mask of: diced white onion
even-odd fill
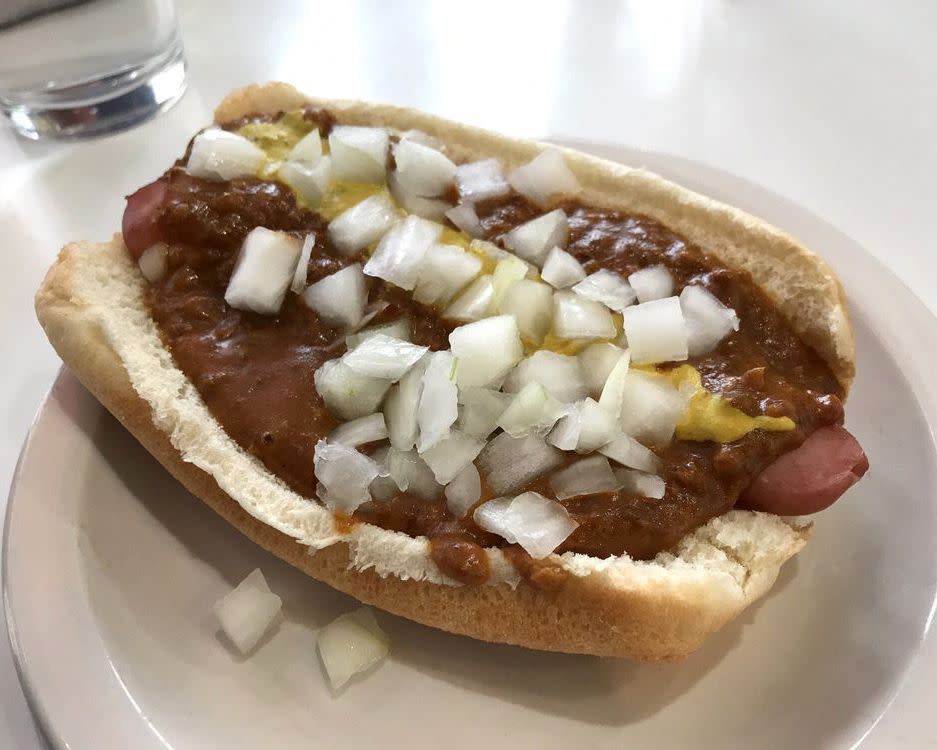
[[[474,254],[479,255],[495,263],[506,258],[512,257],[516,257],[507,251],[491,242],[480,239],[475,239],[470,242],[469,250]]]
[[[586,398],[581,404],[579,409],[580,423],[580,432],[578,441],[575,449],[582,453],[588,453],[596,450],[609,442],[620,433],[618,413],[610,411],[591,398]]]
[[[561,402],[570,403],[581,399],[587,395],[583,373],[577,358],[545,350],[539,350],[523,360],[510,372],[503,384],[503,391],[515,394],[531,382],[540,382],[549,393]]]
[[[416,301],[428,305],[445,305],[464,287],[477,276],[482,267],[482,261],[459,247],[454,245],[435,243],[429,249],[423,262],[413,296]]]
[[[245,137],[220,129],[210,129],[196,136],[193,142],[186,169],[193,176],[213,180],[230,180],[241,177],[247,177],[255,175],[266,160],[266,153]]]
[[[414,451],[399,451],[392,448],[387,459],[390,473],[402,490],[428,501],[434,500],[440,497],[443,491],[443,486],[437,483],[433,472],[423,459]]]
[[[396,171],[388,174],[388,187],[394,199],[402,209],[407,212],[435,222],[442,222],[446,216],[447,210],[451,208],[451,204],[439,199],[423,197],[409,191],[401,184]]]
[[[308,164],[316,164],[322,157],[322,147],[320,134],[318,129],[313,129],[295,144],[287,156],[287,161],[298,162]]]
[[[242,655],[248,654],[257,644],[273,623],[282,606],[281,598],[271,592],[264,577],[259,569],[255,569],[236,587],[214,605],[214,612],[224,633]]]
[[[453,479],[445,488],[445,495],[450,513],[457,518],[463,518],[478,501],[481,495],[481,485],[479,472],[473,463],[468,463]]]
[[[500,312],[501,305],[509,288],[517,281],[526,277],[529,270],[528,263],[514,256],[508,256],[497,261],[492,277],[493,292],[489,308],[489,314],[496,314]]]
[[[364,270],[365,274],[383,279],[407,290],[412,290],[416,285],[423,261],[430,246],[436,242],[442,232],[443,226],[416,216],[410,215],[385,234],[366,264]]]
[[[167,247],[165,243],[156,243],[145,250],[141,255],[138,261],[138,265],[143,276],[149,283],[155,283],[164,277],[167,270]]]
[[[351,447],[357,447],[364,444],[385,439],[388,435],[384,415],[380,413],[375,413],[342,424],[335,428],[327,437],[330,442],[339,443]]]
[[[470,236],[476,238],[481,238],[484,234],[484,230],[478,217],[473,204],[469,203],[463,203],[456,206],[449,208],[445,211],[445,215],[456,227]]]
[[[350,328],[358,325],[363,317],[368,295],[366,283],[360,263],[355,263],[323,278],[309,286],[301,295],[304,302],[329,324]]]
[[[696,356],[710,352],[730,333],[739,329],[739,320],[734,310],[726,306],[706,289],[699,286],[692,285],[684,288],[680,295],[680,305],[685,318],[688,335],[688,352],[690,356]]]
[[[552,396],[542,384],[532,381],[516,394],[499,419],[497,424],[507,433],[515,437],[533,433],[544,436],[565,412],[564,405]]]
[[[462,202],[478,202],[507,195],[510,191],[510,186],[505,178],[500,163],[494,158],[459,165],[456,170],[456,180]]]
[[[295,293],[300,295],[305,288],[307,283],[308,266],[315,243],[316,236],[315,233],[308,233],[305,238],[301,249],[300,256],[295,269],[290,288]]]
[[[347,366],[358,374],[395,381],[399,379],[414,365],[419,361],[428,350],[428,347],[420,346],[388,336],[381,332],[367,338],[355,348],[344,355],[342,359]]]
[[[571,288],[573,291],[588,299],[600,302],[612,310],[620,312],[635,302],[636,297],[635,292],[627,282],[618,274],[602,269],[591,274]]]
[[[529,482],[556,467],[563,461],[562,452],[547,444],[542,437],[533,434],[522,437],[513,437],[505,433],[501,433],[491,440],[480,454],[478,464],[485,474],[489,486],[495,494],[508,494],[521,488]]]
[[[388,652],[389,640],[376,621],[370,607],[362,607],[355,611],[342,615],[321,629],[317,636],[317,646],[321,660],[333,690],[338,691],[354,676],[370,669],[383,660]]]
[[[617,415],[621,413],[624,401],[624,394],[627,383],[627,377],[630,367],[630,353],[626,350],[618,360],[607,378],[598,402],[610,413]]]
[[[329,157],[323,157],[314,164],[309,164],[291,161],[284,162],[277,171],[278,178],[298,193],[310,206],[314,207],[318,205],[328,189],[331,178],[331,161]]]
[[[674,284],[672,275],[664,265],[655,265],[632,273],[628,278],[628,282],[634,290],[640,303],[666,298],[673,295]]]
[[[516,320],[513,316],[503,315],[483,319],[454,329],[448,336],[453,355],[458,359],[458,367],[457,378],[459,387],[485,386],[498,382],[519,362],[523,355],[523,348]]]
[[[609,309],[600,303],[589,299],[570,291],[559,291],[554,294],[553,332],[557,337],[571,340],[580,339],[609,339],[616,336],[617,331]]]
[[[338,215],[329,225],[328,232],[332,243],[337,250],[347,256],[355,253],[384,236],[396,222],[398,218],[395,208],[385,193],[378,193],[367,198]]]
[[[403,341],[411,341],[411,327],[409,319],[405,318],[401,318],[390,322],[379,324],[363,329],[356,333],[346,336],[345,342],[347,350],[351,350],[370,337],[378,334],[382,334]]]
[[[417,442],[417,451],[422,454],[449,436],[451,425],[456,421],[458,414],[457,387],[455,381],[456,362],[451,351],[436,351],[428,355],[429,361],[422,378],[423,386],[418,408],[418,420],[419,434]]]
[[[442,143],[436,138],[423,131],[416,129],[410,129],[400,134],[399,140],[410,140],[425,146],[439,150],[442,148]]]
[[[516,227],[504,235],[503,241],[506,247],[512,250],[520,257],[538,266],[542,265],[549,251],[555,247],[565,247],[568,239],[568,221],[565,212],[561,209],[557,209]]]
[[[431,469],[437,482],[441,484],[448,484],[454,480],[456,476],[472,463],[485,445],[485,441],[453,429],[448,436],[421,454],[422,458]]]
[[[329,144],[334,174],[340,180],[369,183],[379,183],[384,181],[385,176],[389,138],[387,131],[382,128],[350,126],[335,126],[329,136]]]
[[[571,518],[563,505],[535,492],[526,492],[514,498],[497,498],[480,505],[473,514],[474,521],[482,528],[499,535],[510,543],[519,544],[533,559],[542,559],[548,556],[568,538],[579,524]]]
[[[555,196],[575,196],[581,189],[578,181],[567,165],[563,154],[557,149],[549,147],[527,164],[512,171],[508,176],[508,181],[513,188],[539,206],[545,208]]]
[[[553,309],[553,290],[549,285],[528,279],[520,279],[510,284],[499,306],[499,312],[516,317],[520,334],[534,344],[539,346],[551,328]]]
[[[485,317],[490,306],[494,290],[491,274],[485,274],[475,279],[446,309],[443,313],[443,317],[461,322],[472,322]]]
[[[684,417],[691,393],[680,391],[664,378],[651,376],[639,371],[630,371],[626,379],[621,416],[621,424],[624,432],[643,442],[651,444],[665,444],[671,440],[676,426]]]
[[[622,465],[646,472],[655,472],[659,470],[661,462],[655,454],[636,440],[628,435],[621,435],[598,450],[602,454]]]
[[[688,342],[687,329],[678,297],[669,297],[632,306],[623,311],[623,327],[628,343],[632,361],[637,364],[650,364],[664,362],[686,360],[688,355]]]
[[[604,342],[591,344],[578,353],[582,373],[586,383],[589,393],[596,397],[600,395],[610,374],[619,360],[626,353],[623,349],[613,344]]]
[[[248,233],[243,242],[225,293],[225,301],[234,308],[272,315],[279,311],[293,276],[301,251],[301,241],[283,232],[276,232],[263,227],[256,227]]]
[[[333,414],[342,420],[350,420],[373,413],[378,410],[380,404],[391,384],[388,380],[359,375],[350,369],[339,358],[324,362],[315,372],[314,379],[317,391]]]
[[[456,165],[438,150],[428,147],[413,140],[400,140],[394,149],[397,177],[404,189],[417,196],[434,197],[442,194],[452,185],[456,172]]]
[[[389,392],[383,408],[391,445],[399,451],[409,451],[415,447],[418,436],[418,407],[423,388],[422,378],[430,358],[425,355]]]
[[[559,500],[580,496],[615,491],[621,488],[621,483],[613,472],[607,458],[603,456],[592,456],[579,460],[554,474],[550,478],[550,486]]]
[[[320,440],[315,447],[314,459],[315,475],[319,482],[316,492],[330,510],[351,513],[361,504],[370,500],[369,487],[373,479],[381,473],[381,467],[369,457],[346,445]]]
[[[615,474],[621,483],[623,491],[640,496],[656,499],[662,499],[666,491],[666,484],[662,478],[653,474],[629,469],[621,468],[615,470]]]
[[[586,278],[586,273],[582,265],[574,256],[558,247],[553,247],[546,256],[541,273],[542,279],[557,289],[564,289],[580,282]]]
[[[458,398],[461,405],[458,424],[460,430],[470,435],[484,439],[488,437],[497,427],[498,420],[512,400],[512,395],[480,387],[460,388]]]
[[[548,443],[561,450],[570,451],[576,450],[581,432],[582,402],[566,404],[566,413],[556,424],[546,439]]]

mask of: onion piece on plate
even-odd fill
[[[355,263],[319,280],[307,287],[301,296],[304,303],[313,310],[327,323],[349,329],[359,324],[364,316],[368,293],[365,278],[360,264]]]
[[[314,164],[307,164],[299,162],[289,161],[282,164],[277,172],[278,178],[300,195],[309,206],[313,207],[318,206],[328,189],[331,178],[331,161],[329,157],[323,157]]]
[[[506,494],[516,491],[534,479],[557,467],[563,460],[563,454],[553,446],[547,444],[543,438],[533,434],[522,437],[513,437],[505,433],[501,433],[491,440],[479,455],[478,465],[485,474],[488,485],[495,494]]]
[[[508,176],[508,181],[515,190],[542,208],[546,208],[555,196],[573,196],[580,192],[581,186],[569,168],[562,153],[557,148],[547,148],[530,162],[512,171]]]
[[[398,220],[398,216],[392,203],[386,194],[378,193],[367,198],[342,212],[330,222],[328,229],[329,236],[336,249],[346,256],[350,256],[384,236]]]
[[[685,317],[688,334],[688,351],[690,356],[696,356],[710,352],[730,333],[739,329],[739,319],[734,310],[726,306],[706,289],[699,286],[692,285],[684,288],[679,297],[681,308]]]
[[[597,396],[601,394],[607,380],[613,369],[625,352],[622,348],[611,343],[592,343],[577,354],[581,367],[581,371],[590,394]]]
[[[421,453],[423,459],[433,472],[436,480],[439,484],[447,485],[455,479],[466,467],[470,466],[485,445],[484,440],[463,433],[456,429],[452,429],[447,437],[437,443],[431,448]]]
[[[652,445],[668,443],[673,436],[676,426],[684,417],[692,392],[679,390],[663,377],[655,377],[639,371],[630,371],[627,376],[623,396],[621,423],[624,432],[641,441]]]
[[[557,209],[527,222],[516,227],[503,236],[504,245],[522,258],[538,266],[542,265],[549,251],[555,247],[565,247],[568,239],[568,221],[565,212],[561,209]]]
[[[354,611],[340,616],[320,630],[317,636],[317,648],[332,689],[336,691],[342,689],[351,678],[372,668],[385,658],[389,649],[389,639],[377,623],[371,608],[363,606]]]
[[[412,367],[390,391],[385,401],[383,409],[391,444],[396,450],[405,451],[413,449],[419,434],[417,417],[420,398],[423,390],[422,378],[429,363],[429,357],[425,356]]]
[[[558,291],[554,295],[553,334],[558,337],[570,340],[614,339],[617,333],[612,315],[606,306],[570,291]]]
[[[488,318],[456,328],[448,336],[453,355],[458,358],[457,381],[460,388],[476,386],[486,386],[498,382],[519,362],[523,355],[523,348],[516,320],[513,316],[503,315]]]
[[[442,225],[411,215],[399,222],[385,234],[364,267],[365,274],[383,279],[407,290],[412,290],[416,285],[423,262],[429,247],[437,241],[443,229]]]
[[[514,396],[511,402],[499,418],[497,423],[507,434],[516,437],[532,433],[545,435],[565,412],[564,405],[550,394],[544,386],[537,382],[530,382]]]
[[[394,199],[402,209],[407,212],[435,222],[442,222],[446,216],[446,212],[451,208],[451,204],[439,199],[423,197],[410,192],[401,184],[396,171],[388,174],[388,187]]]
[[[397,178],[404,189],[416,196],[425,197],[433,197],[441,195],[452,185],[456,172],[456,165],[439,151],[412,140],[400,140],[394,148]]]
[[[591,274],[572,287],[572,291],[588,299],[600,302],[610,309],[620,312],[635,302],[636,297],[635,292],[627,282],[619,275],[604,269],[602,269]]]
[[[458,397],[460,406],[458,425],[460,430],[470,435],[484,439],[488,437],[497,427],[498,420],[510,403],[513,397],[509,394],[485,388],[474,387],[460,389]]]
[[[579,437],[575,448],[578,452],[585,453],[595,451],[615,438],[620,432],[618,412],[612,412],[591,398],[585,398],[579,408],[580,424]]]
[[[493,292],[489,307],[489,314],[498,314],[508,290],[516,281],[526,278],[530,267],[525,261],[510,255],[497,261],[492,277]]]
[[[341,420],[350,420],[373,413],[378,409],[391,384],[389,380],[358,375],[339,359],[325,361],[316,371],[314,377],[316,389],[331,412]]]
[[[463,203],[456,206],[449,208],[445,211],[445,215],[458,229],[475,238],[479,238],[484,236],[484,230],[475,210],[474,205],[470,203]]]
[[[465,202],[477,202],[505,196],[510,192],[510,186],[505,178],[500,164],[497,160],[492,158],[459,165],[456,169],[456,181],[461,200]]]
[[[278,313],[292,279],[301,251],[301,242],[288,234],[257,226],[249,232],[243,242],[225,293],[225,300],[231,307],[269,315]]]
[[[315,233],[308,233],[304,239],[300,254],[291,283],[290,290],[297,294],[301,294],[306,287],[307,283],[308,266],[315,243],[316,237]]]
[[[370,500],[369,487],[373,479],[382,473],[381,467],[369,457],[346,445],[320,440],[315,447],[314,459],[315,475],[319,482],[316,492],[330,510],[351,513],[361,504]]]
[[[335,126],[329,136],[329,147],[335,175],[338,179],[352,182],[379,183],[384,181],[389,143],[389,136],[385,128],[350,126]]]
[[[342,361],[355,372],[361,375],[397,381],[419,361],[428,350],[428,348],[390,337],[381,332],[365,339],[362,343],[342,357]]]
[[[289,152],[287,156],[287,161],[304,163],[305,164],[316,164],[322,157],[322,145],[319,130],[315,128],[298,141]]]
[[[435,351],[428,355],[428,364],[422,376],[422,388],[417,413],[419,432],[417,443],[417,451],[422,454],[449,436],[451,425],[456,421],[458,414],[456,376],[456,362],[451,351]]]
[[[482,260],[454,245],[435,243],[427,251],[413,295],[416,301],[428,305],[445,305],[464,287],[478,275],[482,267]]]
[[[650,364],[663,362],[687,360],[688,354],[688,334],[679,298],[675,296],[643,303],[630,307],[623,311],[623,322],[624,332],[628,342],[632,361],[637,364]]]
[[[661,477],[651,473],[625,468],[617,468],[614,473],[622,485],[622,490],[629,493],[644,497],[655,499],[662,499],[666,492],[666,483]]]
[[[454,517],[463,518],[473,506],[477,503],[481,496],[481,485],[479,472],[473,463],[468,463],[452,480],[445,488],[444,492],[447,502],[447,508]]]
[[[388,435],[384,415],[380,413],[375,413],[341,424],[328,435],[328,442],[339,443],[354,448],[367,443],[374,442],[386,439]]]
[[[272,593],[260,569],[255,569],[235,588],[214,604],[214,611],[223,632],[241,654],[245,655],[252,651],[273,623],[281,609],[282,601],[278,595]]]
[[[499,535],[510,543],[519,544],[533,559],[542,559],[548,556],[568,538],[579,524],[571,518],[563,505],[535,492],[526,492],[514,498],[498,498],[486,502],[476,508],[472,517],[481,528]]]
[[[567,288],[585,279],[586,273],[582,265],[574,256],[558,247],[553,247],[546,256],[541,273],[541,278],[552,286],[557,289]]]
[[[185,170],[193,176],[213,180],[230,180],[241,177],[249,177],[255,175],[267,159],[265,152],[245,137],[215,127],[201,133],[194,138]]]
[[[666,298],[673,295],[674,283],[672,275],[664,265],[655,265],[640,270],[629,275],[628,282],[634,290],[640,303]]]
[[[154,283],[160,280],[165,276],[167,269],[167,245],[161,242],[150,246],[142,253],[138,261],[138,266],[145,279],[150,283]]]
[[[411,341],[411,325],[409,319],[405,318],[401,318],[396,320],[385,323],[378,324],[363,329],[353,334],[346,336],[345,341],[347,350],[352,350],[368,338],[378,334],[382,334],[403,341]]]
[[[494,291],[492,276],[488,274],[484,274],[475,279],[443,312],[442,317],[461,322],[474,322],[485,317],[491,305]]]
[[[609,443],[599,448],[599,452],[616,462],[624,466],[652,473],[659,470],[661,463],[659,458],[650,450],[629,435],[619,435]]]
[[[621,483],[612,470],[607,458],[603,456],[592,456],[579,460],[554,474],[550,478],[550,485],[558,500],[587,495],[615,491],[621,488]]]
[[[499,312],[512,315],[516,318],[521,336],[539,347],[551,327],[553,310],[553,290],[548,284],[528,279],[520,279],[510,285],[500,303]]]
[[[586,387],[579,361],[576,357],[559,354],[548,350],[539,350],[523,360],[510,372],[504,381],[502,389],[506,392],[516,393],[531,382],[540,382],[552,396],[562,402],[568,403],[578,401],[587,395]]]

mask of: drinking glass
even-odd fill
[[[0,0],[0,112],[20,135],[33,139],[47,138],[76,139],[118,132],[144,121],[174,103],[185,90],[186,69],[178,24],[171,0]]]

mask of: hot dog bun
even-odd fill
[[[370,604],[422,623],[481,639],[547,650],[617,656],[653,661],[681,659],[770,588],[782,564],[804,546],[810,529],[769,514],[732,510],[684,538],[676,549],[644,563],[625,557],[600,559],[569,553],[557,558],[571,574],[563,588],[546,593],[521,580],[500,550],[489,550],[493,577],[487,586],[461,586],[443,576],[429,557],[426,541],[361,523],[348,532],[336,527],[330,511],[295,494],[227,436],[163,346],[143,303],[143,280],[118,234],[110,243],[73,243],[64,248],[36,296],[37,315],[55,349],[86,386],[179,481],[249,538],[313,577]],[[690,192],[649,173],[567,151],[567,161],[582,183],[586,202],[638,211],[655,217],[711,251],[728,266],[748,270],[787,315],[796,331],[818,350],[847,389],[855,370],[852,337],[841,286],[826,264],[786,234],[738,210]],[[496,156],[509,165],[526,161],[542,147],[397,107],[361,103],[311,100],[286,84],[267,84],[234,91],[215,112],[219,123],[253,112],[287,110],[312,101],[327,107],[343,122],[418,128],[442,139],[453,157]]]

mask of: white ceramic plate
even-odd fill
[[[893,699],[925,635],[937,577],[937,458],[932,434],[937,418],[931,347],[937,324],[905,287],[854,243],[800,208],[736,177],[683,160],[617,148],[584,147],[601,155],[653,169],[698,190],[747,208],[788,230],[827,257],[841,275],[851,300],[860,361],[847,421],[870,455],[872,469],[847,499],[819,517],[813,542],[783,572],[773,592],[681,665],[656,666],[535,652],[474,642],[380,614],[393,645],[391,658],[372,675],[333,697],[321,674],[314,645],[316,628],[355,605],[352,600],[304,576],[254,546],[182,489],[65,371],[49,395],[24,449],[10,499],[4,550],[6,611],[22,678],[29,699],[54,744],[62,748],[329,747],[403,746],[411,748],[591,747],[848,747],[864,739]],[[233,657],[216,631],[210,605],[257,565],[284,599],[285,621],[249,661]]]

